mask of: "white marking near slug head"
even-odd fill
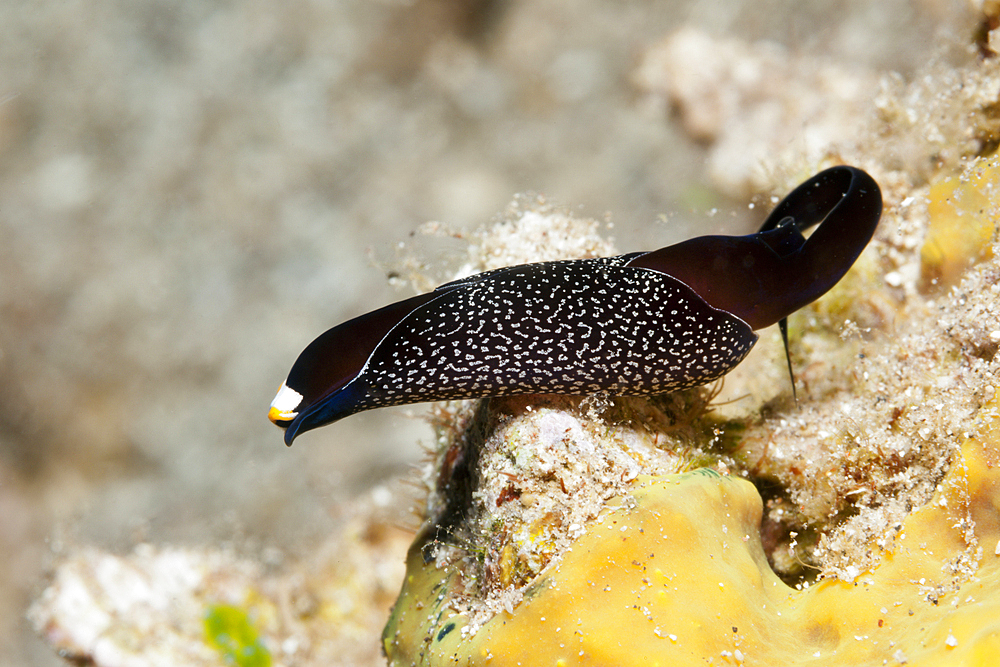
[[[295,410],[301,403],[303,396],[294,390],[290,388],[283,382],[270,406],[268,417],[272,422],[280,426],[284,426],[281,422],[287,422],[293,420],[298,414]]]

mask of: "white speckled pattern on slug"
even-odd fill
[[[655,394],[704,384],[724,375],[742,360],[758,338],[744,321],[709,306],[680,281],[653,270],[623,266],[633,256],[542,263],[495,270],[441,287],[442,297],[422,306],[403,319],[373,352],[361,376],[368,389],[359,409],[409,402],[466,398],[472,396],[535,393],[585,394],[602,391],[626,395]]]

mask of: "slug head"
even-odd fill
[[[273,423],[285,430],[285,442],[289,445],[298,433],[329,422],[328,415],[337,411],[349,398],[352,392],[343,390],[358,378],[372,352],[391,330],[407,315],[440,294],[436,291],[398,302],[350,320],[323,333],[305,348],[296,361],[271,404],[268,417]],[[335,401],[326,400],[337,392],[341,392]]]

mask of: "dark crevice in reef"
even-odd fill
[[[437,546],[441,544],[459,545],[465,542],[469,536],[465,535],[470,519],[469,514],[473,507],[473,492],[479,485],[479,458],[491,426],[490,400],[483,400],[477,405],[474,415],[461,438],[455,440],[446,454],[439,475],[437,493],[447,501],[440,514],[424,534],[425,542],[421,548],[426,563],[434,559]]]
[[[751,480],[762,497],[763,509],[760,532],[763,549],[773,572],[786,584],[793,587],[805,585],[813,582],[818,578],[819,570],[814,563],[803,557],[810,553],[820,537],[817,530],[796,520],[795,504],[791,500],[786,487],[776,480],[770,478],[760,477]],[[780,551],[790,551],[790,557],[779,558]]]

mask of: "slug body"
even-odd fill
[[[654,251],[605,258],[538,263],[496,269],[442,285],[433,291],[383,307],[326,331],[302,352],[271,405],[269,419],[284,429],[287,445],[301,433],[367,409],[428,401],[533,393],[645,395],[663,393],[705,384],[720,378],[741,362],[757,340],[755,330],[775,323],[824,294],[843,277],[871,239],[882,211],[881,191],[868,173],[843,165],[823,171],[796,188],[771,213],[758,233],[746,236],[702,236]],[[801,232],[821,222],[808,240]]]

